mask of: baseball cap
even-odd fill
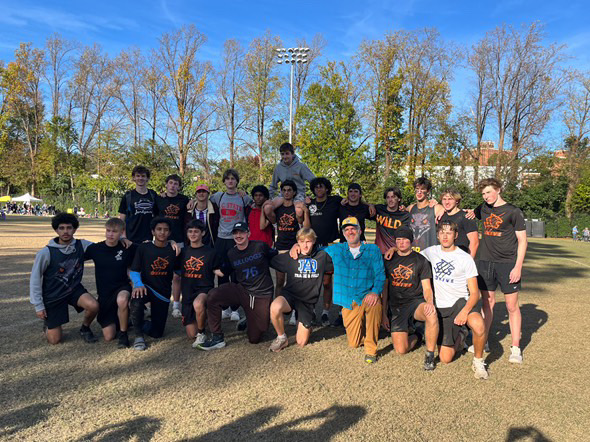
[[[350,183],[348,187],[348,190],[356,189],[357,190],[362,194],[362,189],[360,185],[361,184],[355,183]]]
[[[395,230],[394,233],[395,238],[405,238],[413,242],[414,238],[413,232],[411,228],[407,226],[401,226]]]
[[[341,226],[341,229],[343,229],[348,226],[354,226],[360,228],[360,225],[357,218],[351,216],[344,219]]]
[[[232,229],[232,233],[236,231],[248,232],[249,230],[249,228],[246,222],[237,222],[233,227]]]
[[[201,190],[208,191],[206,192],[210,193],[210,191],[207,185],[201,184],[203,185],[199,185],[196,189],[196,193],[197,192]]]

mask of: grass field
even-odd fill
[[[531,240],[524,271],[522,296],[524,364],[518,367],[508,363],[510,337],[506,311],[502,296],[498,300],[488,356],[490,380],[476,381],[470,368],[471,355],[464,355],[451,364],[426,373],[422,368],[423,347],[405,356],[396,355],[385,333],[379,343],[380,360],[373,366],[366,366],[362,359],[363,349],[348,349],[343,330],[331,328],[315,329],[311,344],[303,350],[292,346],[277,354],[267,351],[275,332],[269,331],[266,343],[250,345],[243,334],[234,331],[231,323],[224,324],[228,348],[207,354],[191,348],[179,321],[169,316],[165,338],[152,342],[148,351],[118,350],[114,343],[83,344],[77,333],[82,318],[70,308],[70,323],[65,326],[64,343],[50,348],[43,339],[41,322],[35,316],[28,297],[29,275],[35,253],[54,235],[47,218],[10,217],[0,224],[0,405],[0,440],[76,441],[157,440],[248,440],[443,441],[460,440],[483,441],[581,441],[590,439],[590,389],[588,379],[586,338],[590,336],[588,290],[590,283],[590,244],[574,243],[570,240]],[[102,221],[83,220],[76,237],[102,240]],[[88,265],[83,284],[93,293],[95,289],[93,267]],[[287,330],[293,343],[294,326]],[[93,324],[94,333],[100,333],[99,325]]]

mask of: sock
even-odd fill
[[[326,314],[327,316],[329,313],[329,311],[325,309],[322,310],[322,315]]]
[[[278,336],[278,338],[280,338],[282,340],[287,339],[287,337],[286,333],[282,333],[284,334]]]
[[[127,331],[120,330],[120,335],[122,336],[127,335]]]
[[[90,329],[88,326],[87,326],[83,324],[82,325],[80,329],[80,331],[86,332],[91,330]]]
[[[473,359],[475,360],[473,361],[482,362],[485,360],[482,358],[478,358],[474,357]]]
[[[199,334],[203,334],[205,331],[204,327],[203,329],[198,329],[197,332]]]
[[[428,351],[427,349],[426,354],[429,358],[430,357],[434,358],[434,351]]]
[[[181,306],[180,302],[174,301],[173,304],[173,308],[176,309],[180,309],[180,304]]]

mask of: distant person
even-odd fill
[[[590,239],[590,231],[587,226],[583,231],[583,238],[585,242],[588,242]]]
[[[578,237],[578,233],[579,233],[577,224],[572,228],[572,232],[573,240],[576,241],[577,241]]]

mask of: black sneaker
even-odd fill
[[[213,334],[211,338],[207,339],[204,343],[196,346],[198,349],[206,351],[220,349],[226,346],[223,334]]]
[[[321,320],[322,326],[329,326],[330,324],[330,322],[329,317],[327,313],[323,313],[321,316]]]
[[[246,330],[247,328],[247,321],[246,317],[242,317],[238,322],[236,326],[237,331],[241,331],[242,332]]]
[[[427,354],[425,355],[424,366],[424,370],[429,371],[431,371],[435,369],[435,365],[434,354],[431,355]]]
[[[121,349],[129,348],[130,344],[128,336],[129,335],[125,332],[120,332],[118,340],[118,348]]]
[[[97,339],[90,328],[88,327],[83,327],[85,326],[81,327],[79,333],[83,340],[87,343],[96,343]]]
[[[338,315],[338,316],[334,321],[332,324],[333,327],[344,327],[343,322],[343,320],[342,315]]]

